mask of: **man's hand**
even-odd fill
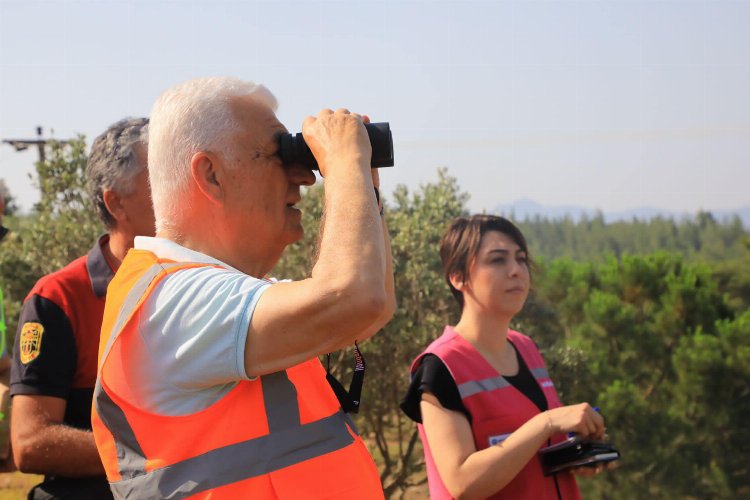
[[[322,110],[317,117],[310,116],[305,119],[302,129],[304,140],[310,148],[318,163],[321,175],[325,178],[332,168],[336,168],[339,164],[343,168],[352,168],[352,163],[364,165],[369,169],[372,154],[372,150],[362,117],[343,108],[341,108],[334,112],[329,109]]]

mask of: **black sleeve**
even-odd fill
[[[11,376],[10,395],[40,395],[67,398],[70,392],[77,362],[76,343],[71,324],[65,312],[53,302],[38,295],[33,295],[23,305],[18,325],[18,330],[15,338]]]
[[[420,407],[422,393],[427,392],[433,394],[445,409],[462,412],[471,423],[471,416],[463,404],[457,386],[450,373],[442,361],[436,355],[428,354],[423,357],[420,365],[414,373],[409,387],[400,405],[403,412],[411,419],[418,423],[422,422]]]

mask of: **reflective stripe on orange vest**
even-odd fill
[[[353,437],[347,432],[344,424],[348,421],[348,416],[342,411],[312,423],[301,426],[297,414],[297,425],[292,428],[285,428],[282,436],[271,434],[218,449],[148,473],[145,469],[146,459],[135,436],[122,411],[97,384],[97,410],[104,424],[117,436],[118,464],[122,480],[111,484],[113,491],[120,497],[130,496],[156,498],[184,498],[203,491],[264,474],[343,448],[353,442]],[[276,389],[290,384],[283,371],[269,376],[262,377],[264,395],[274,394]],[[267,404],[269,413],[281,418],[273,424],[281,428],[284,419],[294,418],[283,410],[284,404],[277,406]],[[201,470],[201,478],[196,482],[195,470]],[[269,423],[275,421],[269,417]]]
[[[113,325],[101,340],[99,375],[95,389],[93,414],[94,432],[112,490],[117,498],[185,498],[224,487],[221,498],[233,498],[226,487],[257,480],[270,473],[270,483],[253,483],[265,493],[247,490],[247,495],[255,497],[273,496],[291,498],[296,496],[294,476],[295,467],[304,466],[297,480],[303,484],[318,480],[320,485],[334,484],[322,493],[332,497],[348,496],[355,486],[361,498],[383,498],[378,473],[353,423],[338,405],[325,380],[324,372],[316,358],[286,370],[259,377],[257,381],[242,381],[220,400],[201,412],[186,417],[199,422],[188,426],[188,430],[200,433],[201,425],[211,425],[212,437],[221,436],[220,445],[208,448],[199,435],[184,435],[185,442],[176,455],[173,446],[161,457],[158,450],[162,449],[158,434],[151,434],[150,441],[143,441],[144,425],[168,425],[171,418],[179,422],[183,417],[156,416],[133,407],[131,403],[110,391],[105,372],[109,355],[117,350],[116,362],[122,364],[120,343],[126,340],[120,333],[134,329],[131,320],[161,279],[184,268],[201,267],[206,264],[184,264],[160,261],[153,256],[153,263],[139,274],[138,262],[131,266],[137,273],[130,273],[133,285],[125,296],[118,299],[122,302],[116,317],[105,314],[104,325]],[[210,421],[227,408],[233,423],[244,407],[241,399],[259,387],[260,407],[266,415],[248,414],[247,419],[264,418],[268,433],[242,438],[243,431],[222,427],[222,421]],[[322,380],[322,388],[312,396],[296,394],[301,379],[308,380]],[[304,477],[316,470],[328,471],[331,477]],[[127,277],[112,284],[123,288],[128,285]],[[300,397],[306,402],[301,416]],[[290,370],[296,373],[293,383]]]

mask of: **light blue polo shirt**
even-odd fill
[[[221,266],[185,269],[169,275],[158,284],[144,306],[139,321],[141,342],[129,356],[136,368],[130,373],[138,390],[136,404],[148,410],[167,415],[184,415],[204,409],[228,393],[241,380],[249,380],[244,368],[244,355],[248,329],[256,305],[261,295],[271,285],[270,281],[253,277],[207,255],[191,250],[165,238],[135,237],[135,248],[150,251],[159,257],[180,262],[203,263]]]

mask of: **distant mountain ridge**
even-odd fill
[[[607,223],[619,221],[630,221],[634,219],[645,221],[658,217],[667,218],[676,220],[695,219],[697,213],[682,212],[650,207],[643,207],[622,211],[608,212],[576,205],[564,205],[548,206],[529,199],[521,199],[508,204],[500,204],[495,206],[492,213],[510,216],[516,220],[532,219],[537,216],[548,219],[557,220],[567,217],[577,221],[584,217],[592,218],[601,213]],[[703,210],[710,212],[718,222],[726,222],[736,215],[740,217],[745,229],[750,230],[750,205],[733,210]]]

